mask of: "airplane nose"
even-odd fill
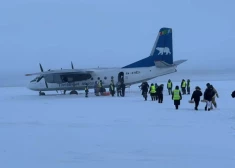
[[[28,89],[33,90],[34,90],[33,84],[31,83],[30,82],[27,86]]]
[[[27,88],[30,89],[31,89],[31,83],[28,83]]]

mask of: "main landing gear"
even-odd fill
[[[41,91],[39,91],[39,96],[45,96],[45,93]]]
[[[78,95],[78,92],[76,90],[72,90],[70,93],[70,95],[74,94]]]

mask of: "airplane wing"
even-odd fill
[[[75,74],[73,73],[80,74],[89,74],[95,72],[93,71],[82,70],[74,69],[67,69],[69,70],[64,69],[62,70],[52,70],[41,72],[33,73],[29,74],[25,74],[25,76],[41,75],[57,74]]]

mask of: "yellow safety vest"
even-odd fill
[[[182,85],[182,87],[186,87],[186,82],[184,81]]]
[[[168,82],[167,84],[167,88],[172,88],[172,82]]]
[[[112,83],[110,86],[111,90],[114,90]]]
[[[156,93],[156,89],[154,85],[152,86],[151,87],[151,91],[149,92],[153,93]]]
[[[89,89],[88,88],[86,85],[85,90],[85,91]]]
[[[180,100],[180,90],[174,90],[173,93],[173,100]]]

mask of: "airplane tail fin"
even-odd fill
[[[173,64],[173,48],[172,33],[172,29],[170,28],[161,28],[156,39],[150,54],[150,56],[133,63],[123,67],[124,68],[129,68],[146,67],[155,66],[155,61],[163,61],[168,64],[170,65]]]
[[[159,32],[158,36],[155,42],[150,55],[151,56],[154,58],[154,61],[163,61],[168,64],[173,64],[173,46],[172,33],[172,29],[170,28],[161,28]]]

